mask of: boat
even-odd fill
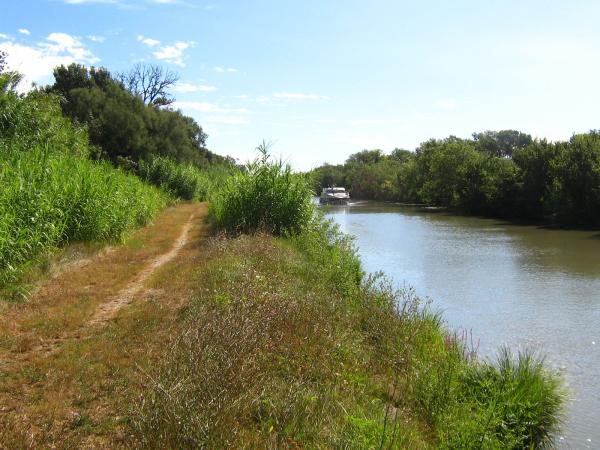
[[[350,198],[349,194],[344,187],[328,187],[323,189],[319,200],[320,204],[345,205],[349,203]]]

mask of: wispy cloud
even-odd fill
[[[24,28],[20,28],[19,30],[18,28],[18,32],[25,35],[31,35],[31,33],[28,29]]]
[[[298,100],[327,100],[331,97],[326,96],[309,93],[310,94],[304,93],[300,93],[283,92],[279,93],[273,93],[273,97],[277,99]]]
[[[216,72],[223,73],[235,73],[238,71],[237,69],[233,67],[229,67],[225,68],[220,66],[215,66],[214,69]]]
[[[177,84],[173,90],[180,93],[185,94],[192,92],[210,92],[218,90],[215,86],[211,86],[207,84],[182,83],[181,83],[177,83]]]
[[[238,108],[224,107],[214,103],[206,102],[178,101],[173,105],[178,108],[189,110],[193,110],[198,112],[209,113],[225,113],[246,114],[251,112],[245,108]]]
[[[50,33],[45,40],[33,45],[27,45],[13,41],[7,41],[0,43],[0,49],[8,53],[7,62],[10,69],[18,71],[24,75],[24,81],[21,85],[21,89],[25,89],[33,82],[38,83],[49,82],[54,68],[60,65],[67,65],[74,62],[88,64],[94,64],[100,61],[79,39],[66,33]]]
[[[149,38],[142,35],[138,35],[137,37],[137,41],[142,43],[150,47],[154,47],[160,44],[160,41],[155,39]]]
[[[204,92],[208,92],[215,91],[218,89],[214,86],[202,84],[186,83],[179,83],[174,87],[174,91],[181,93]]]
[[[92,35],[88,35],[87,38],[93,42],[102,43],[104,42],[106,38],[102,36]]]

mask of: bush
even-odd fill
[[[26,264],[50,248],[73,241],[104,241],[121,239],[126,232],[145,223],[168,202],[168,195],[145,184],[136,177],[114,168],[109,163],[96,163],[88,159],[89,147],[85,130],[73,126],[70,121],[62,116],[57,98],[40,92],[32,92],[24,97],[8,92],[0,95],[0,198],[0,285],[15,281]]]
[[[155,157],[145,161],[140,161],[139,168],[139,174],[142,179],[147,182],[155,185],[161,187],[175,196],[185,200],[190,200],[194,199],[203,200],[207,198],[209,187],[209,180],[207,175],[199,169],[191,165],[180,164],[166,157]]]
[[[256,149],[261,153],[262,157],[247,165],[245,171],[237,172],[229,178],[222,189],[213,196],[210,211],[218,226],[230,232],[251,232],[259,230],[277,235],[298,234],[307,229],[314,215],[315,210],[312,201],[311,182],[307,176],[293,173],[289,166],[280,161],[274,162],[269,161],[268,146],[264,143]]]
[[[51,247],[61,245],[71,241],[104,241],[121,239],[127,231],[144,224],[168,202],[168,196],[157,189],[146,185],[136,177],[114,168],[108,163],[95,163],[85,158],[67,154],[53,153],[38,147],[22,151],[16,149],[4,150],[0,155],[0,184],[4,187],[0,192],[0,284],[15,280],[19,273],[22,265]]]

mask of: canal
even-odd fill
[[[569,391],[570,399],[563,429],[556,443],[562,448],[600,448],[600,231],[572,231],[510,224],[499,220],[460,216],[437,210],[367,202],[357,202],[345,207],[328,207],[327,215],[341,226],[342,231],[354,236],[365,270],[372,272],[382,270],[398,287],[413,286],[419,296],[431,298],[433,309],[441,310],[449,328],[472,335],[480,357],[493,359],[499,346],[508,345],[514,350],[531,349],[545,356],[548,366],[562,373]]]

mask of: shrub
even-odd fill
[[[261,230],[275,235],[298,234],[308,227],[314,215],[312,200],[311,182],[307,176],[293,173],[290,167],[281,161],[272,162],[268,153],[268,146],[264,143],[257,148],[262,157],[247,165],[244,171],[237,172],[229,178],[222,189],[214,195],[210,211],[218,226],[230,232],[250,232]]]
[[[14,149],[4,150],[0,155],[0,184],[4,187],[0,192],[0,284],[15,280],[24,264],[49,248],[73,241],[104,241],[121,239],[127,231],[144,224],[168,202],[168,196],[157,189],[146,185],[136,177],[114,168],[108,163],[98,163],[73,155],[51,152],[39,147],[25,151]]]
[[[135,176],[129,175],[105,162],[96,163],[88,159],[89,147],[85,130],[72,125],[70,121],[62,117],[57,97],[34,91],[23,97],[10,91],[0,94],[0,194],[0,285],[15,281],[26,264],[50,248],[72,241],[104,241],[121,239],[127,231],[145,223],[168,202],[168,195],[145,184]]]
[[[209,181],[207,175],[199,169],[191,165],[178,163],[166,157],[154,157],[145,161],[140,161],[139,168],[139,175],[145,181],[160,187],[171,193],[175,196],[185,200],[197,199],[202,200],[206,199],[209,188]]]

